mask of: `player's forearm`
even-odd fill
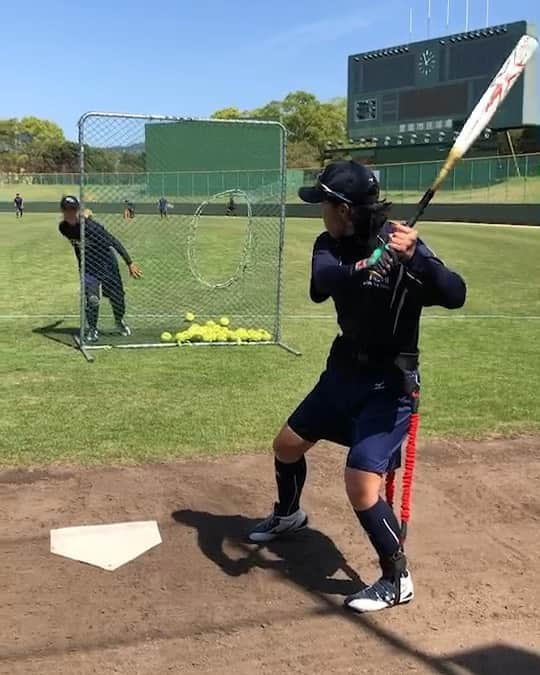
[[[127,250],[121,242],[117,238],[110,234],[111,245],[123,259],[128,267],[131,265],[133,261]]]
[[[322,296],[329,297],[339,290],[353,278],[357,278],[359,274],[366,275],[365,269],[357,267],[357,263],[347,264],[343,265],[331,254],[327,252],[318,252],[313,256],[312,265],[312,289],[314,289],[317,296]]]
[[[417,251],[407,265],[410,272],[422,282],[426,294],[431,300],[429,304],[436,304],[449,309],[457,309],[464,305],[466,297],[466,285],[461,276],[446,267],[441,261],[434,257],[423,255]]]

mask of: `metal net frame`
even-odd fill
[[[89,361],[94,349],[193,346],[278,345],[294,353],[298,353],[282,341],[283,260],[286,192],[286,130],[279,122],[197,119],[158,115],[88,112],[79,121],[80,177],[80,241],[72,241],[80,261],[80,330],[77,343]]]

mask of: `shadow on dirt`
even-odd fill
[[[199,547],[203,553],[229,576],[238,576],[247,572],[254,567],[273,570],[280,573],[287,579],[308,591],[334,595],[347,595],[356,591],[364,585],[358,575],[348,564],[343,555],[328,536],[317,530],[308,528],[293,539],[279,539],[263,546],[247,543],[247,534],[258,521],[238,515],[216,515],[206,512],[182,510],[171,514],[174,520],[197,530]],[[225,553],[224,544],[226,540],[235,544],[245,555],[235,560]],[[332,578],[338,572],[342,573],[339,579]],[[268,551],[272,556],[265,556],[263,551]]]
[[[308,529],[291,539],[281,539],[262,546],[247,543],[246,535],[258,521],[238,515],[218,515],[202,511],[178,510],[171,515],[174,520],[197,530],[199,547],[202,553],[230,576],[240,576],[255,567],[273,570],[283,575],[283,579],[296,584],[313,595],[326,608],[340,614],[344,620],[354,623],[390,646],[427,667],[431,672],[443,675],[531,675],[540,672],[540,658],[537,654],[508,645],[497,644],[441,657],[436,657],[419,649],[379,623],[375,623],[372,616],[352,614],[344,610],[341,604],[332,595],[344,595],[353,592],[363,585],[359,576],[348,564],[345,558],[329,537],[317,530]],[[225,541],[234,543],[245,555],[239,559],[233,559],[224,552]],[[336,579],[330,578],[341,569],[348,579]],[[264,554],[265,549],[276,558],[267,558]]]

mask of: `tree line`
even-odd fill
[[[249,119],[279,121],[288,129],[288,167],[314,166],[321,163],[326,148],[330,145],[342,145],[346,140],[346,98],[337,98],[323,103],[313,94],[303,91],[290,92],[283,100],[274,100],[261,107],[250,110],[241,110],[236,107],[228,107],[217,110],[211,117],[215,119]],[[0,172],[29,173],[75,173],[79,171],[79,148],[77,143],[67,140],[60,126],[52,121],[31,116],[0,120]],[[139,145],[125,148],[101,148],[85,146],[86,164],[95,172],[140,172],[145,170],[144,150]]]
[[[347,121],[346,100],[343,96],[322,103],[314,94],[304,91],[290,92],[283,100],[274,100],[259,108],[243,111],[235,107],[229,107],[218,110],[211,117],[215,119],[248,119],[277,121],[283,123],[288,132],[288,167],[310,167],[322,163],[324,152],[329,146],[341,146],[347,142]]]
[[[79,145],[66,139],[63,130],[55,122],[35,117],[25,117],[20,119],[0,120],[0,171],[19,173],[79,173]],[[119,172],[140,172],[145,170],[144,152],[133,152],[129,149],[85,147],[86,161],[93,171],[110,173]]]

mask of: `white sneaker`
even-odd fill
[[[99,339],[99,334],[97,329],[95,328],[89,328],[86,332],[84,340],[88,343],[94,343],[98,341]]]
[[[281,516],[277,515],[277,510],[278,504],[275,504],[273,513],[255,527],[248,536],[249,540],[256,543],[262,543],[271,541],[278,537],[285,535],[291,534],[305,528],[308,524],[308,516],[300,509],[288,516]]]
[[[359,613],[373,612],[388,608],[400,604],[405,604],[414,599],[414,589],[412,577],[408,570],[400,578],[399,598],[395,582],[386,578],[382,577],[375,583],[346,598],[344,603],[347,608]]]
[[[132,332],[130,328],[123,318],[122,320],[116,322],[116,328],[117,330],[122,336],[127,337],[131,336]]]

